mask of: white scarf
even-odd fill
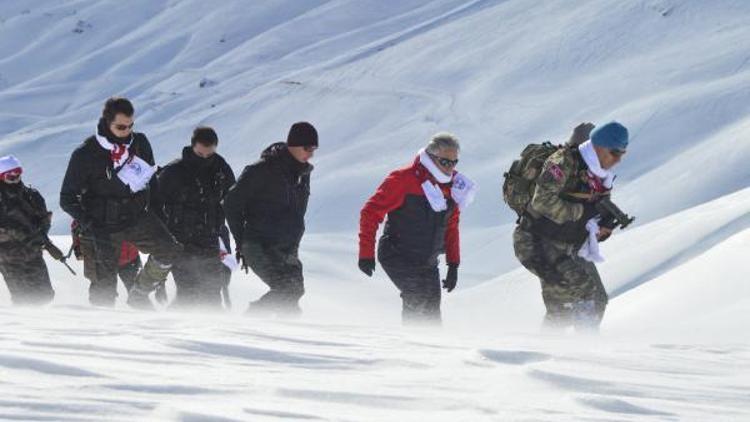
[[[602,168],[592,142],[590,140],[583,143],[578,147],[582,157],[587,165],[589,174],[598,177],[602,182],[602,184],[607,190],[612,188],[615,175],[611,170],[606,170]],[[597,237],[599,230],[599,218],[592,218],[586,224],[586,228],[588,232],[588,238],[579,251],[578,255],[588,261],[593,262],[604,262],[604,257],[600,254],[599,243]]]
[[[233,255],[227,251],[221,238],[218,238],[220,252],[219,256],[222,263],[233,272],[239,267],[238,263],[234,255]]]
[[[114,144],[101,135],[96,131],[95,136],[97,141],[101,147],[110,152],[110,157],[112,160],[115,168],[118,168],[127,162],[129,157],[129,147],[132,140],[132,134],[130,141],[126,144]]]
[[[424,148],[419,151],[419,161],[430,173],[438,182],[443,184],[452,182],[453,175],[447,175],[441,171],[427,153]]]
[[[423,148],[419,153],[419,159],[421,163],[440,184],[453,182],[451,189],[451,197],[458,205],[461,212],[472,203],[479,188],[477,184],[463,174],[456,172],[452,175],[447,175],[439,169]],[[422,183],[423,192],[434,211],[439,212],[447,210],[447,201],[440,187],[428,180]]]
[[[461,211],[465,211],[463,210],[474,201],[476,194],[479,190],[479,185],[461,173],[457,173],[454,175],[453,184],[451,190],[451,196],[457,203]]]
[[[612,188],[615,175],[611,170],[606,170],[602,168],[592,142],[590,140],[581,144],[578,148],[581,155],[588,167],[590,173],[602,180],[604,187],[608,189]]]
[[[130,188],[131,192],[136,193],[145,189],[156,171],[157,166],[152,166],[137,156],[130,157],[129,152],[129,148],[133,138],[132,133],[129,141],[125,144],[114,144],[101,135],[96,131],[95,136],[97,141],[101,147],[110,152],[110,157],[119,179]]]
[[[600,254],[599,243],[597,237],[599,230],[599,218],[591,218],[586,224],[586,228],[588,232],[588,237],[586,241],[582,246],[577,255],[590,262],[602,262],[606,259]]]

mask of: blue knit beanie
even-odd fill
[[[613,150],[626,151],[628,144],[628,130],[621,124],[613,121],[597,128],[593,131],[590,137],[593,144],[597,146]]]

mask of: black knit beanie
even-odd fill
[[[299,146],[311,146],[318,147],[318,134],[313,125],[307,122],[296,122],[291,127],[287,139],[287,145],[292,147]]]

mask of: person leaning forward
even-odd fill
[[[155,163],[150,143],[143,133],[134,132],[134,107],[127,98],[113,97],[106,101],[94,135],[89,137],[72,153],[63,182],[60,194],[60,207],[80,223],[83,235],[94,243],[96,262],[96,277],[89,287],[89,302],[97,306],[114,306],[117,295],[116,288],[119,251],[123,241],[133,243],[139,251],[150,255],[129,292],[127,303],[136,308],[153,308],[148,295],[159,285],[164,283],[174,260],[182,247],[170,233],[160,218],[150,209],[151,195],[155,188]]]
[[[301,262],[298,256],[299,245],[305,230],[305,218],[310,190],[310,174],[314,167],[309,162],[318,146],[318,132],[309,122],[298,122],[291,126],[286,142],[274,143],[264,150],[259,161],[246,167],[235,184],[226,195],[223,204],[229,226],[238,248],[238,259],[245,269],[250,268],[271,289],[259,299],[250,303],[248,314],[273,314],[281,316],[294,316],[302,313],[298,303],[304,292],[304,281]]]
[[[47,210],[45,201],[38,191],[24,184],[21,179],[23,170],[20,161],[13,156],[0,157],[0,271],[8,288],[13,305],[43,305],[55,298],[47,267],[42,255],[50,226],[52,213]]]
[[[603,259],[598,252],[598,242],[607,240],[616,224],[613,216],[597,205],[610,195],[615,177],[613,169],[622,159],[628,145],[628,130],[618,122],[611,122],[598,128],[591,133],[590,139],[578,145],[571,144],[558,150],[548,157],[542,167],[532,198],[513,235],[515,254],[521,264],[541,280],[543,302],[546,308],[545,327],[562,328],[570,326],[587,329],[597,329],[602,319],[609,299],[594,263]]]

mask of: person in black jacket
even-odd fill
[[[172,272],[177,289],[175,306],[186,306],[195,305],[219,308],[222,303],[221,291],[225,274],[221,258],[220,238],[225,221],[224,213],[220,202],[235,182],[234,172],[222,157],[216,152],[218,137],[211,127],[199,127],[194,130],[190,146],[185,147],[182,152],[182,158],[174,160],[162,169],[158,177],[166,224],[171,233],[186,247],[172,266]]]
[[[238,259],[246,270],[248,266],[270,289],[264,296],[250,304],[249,312],[295,315],[301,312],[298,303],[304,292],[302,265],[298,257],[298,248],[305,229],[304,219],[310,191],[310,174],[314,167],[308,161],[313,155],[318,146],[318,135],[316,130],[309,122],[299,122],[292,125],[286,142],[274,143],[264,150],[259,161],[246,167],[236,183],[230,190],[223,203],[230,229],[238,246]]]
[[[129,292],[128,305],[139,308],[152,308],[149,296],[156,286],[163,284],[177,255],[182,248],[150,206],[152,193],[156,187],[155,164],[151,146],[145,135],[133,131],[134,111],[131,101],[120,97],[112,97],[106,102],[95,134],[87,139],[72,153],[60,192],[60,207],[80,223],[84,235],[94,243],[96,259],[96,279],[90,284],[89,301],[95,306],[113,306],[117,295],[116,290],[119,249],[124,240],[135,245],[138,250],[150,256]]]
[[[54,299],[54,292],[42,253],[50,226],[51,214],[47,209],[45,201],[38,191],[25,185],[21,180],[22,168],[20,162],[13,156],[0,157],[0,270],[10,293],[13,304],[20,305],[43,305]]]

